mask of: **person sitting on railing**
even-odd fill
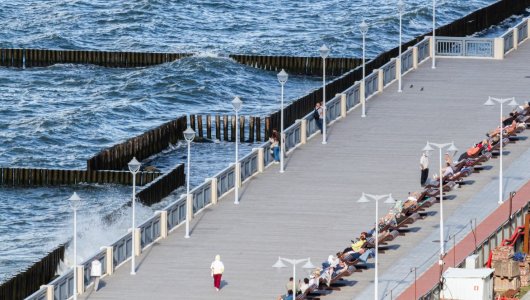
[[[274,129],[269,139],[269,142],[271,143],[270,150],[271,148],[271,153],[273,156],[275,165],[276,164],[278,164],[280,160],[280,155],[279,140],[279,136],[278,131]]]

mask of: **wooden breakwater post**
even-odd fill
[[[197,118],[198,129],[198,133],[199,137],[203,138],[204,134],[203,136],[203,120],[201,115],[198,115]]]
[[[230,118],[226,115],[224,116],[223,117],[223,132],[224,140],[227,141],[228,141],[228,118]]]
[[[211,115],[207,115],[206,119],[207,127],[207,138],[211,140],[212,138],[212,124]]]
[[[252,143],[253,141],[254,143],[254,139],[255,121],[255,117],[251,116],[249,118],[249,136],[248,141]]]
[[[60,245],[38,261],[21,272],[1,284],[0,285],[0,299],[23,299],[40,289],[40,286],[49,283],[54,277],[60,262],[64,260],[65,245]]]
[[[158,153],[167,148],[170,144],[174,144],[179,140],[183,140],[183,132],[187,126],[187,120],[186,116],[181,116],[176,119],[169,121],[138,136],[129,139],[121,143],[101,151],[87,161],[87,170],[125,170],[129,161],[135,156],[139,161],[145,159],[150,156]]]
[[[256,117],[255,120],[256,136],[256,141],[261,141],[261,122],[260,117]]]
[[[221,119],[220,115],[216,115],[215,117],[216,131],[215,135],[218,140],[222,140],[221,131]]]
[[[184,164],[180,164],[175,167],[163,175],[157,178],[153,181],[147,185],[140,191],[136,194],[140,202],[144,204],[149,206],[155,203],[159,202],[168,195],[179,187],[184,185],[186,177],[184,171]]]
[[[235,116],[231,116],[230,121],[231,132],[231,136],[230,141],[235,142],[235,138],[236,124],[236,118]]]

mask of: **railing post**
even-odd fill
[[[209,178],[206,180],[210,180],[211,197],[211,201],[214,205],[218,203],[218,196],[217,192],[218,182],[217,178],[213,177],[214,178]]]
[[[429,56],[432,60],[432,57],[433,49],[434,45],[432,36],[428,37],[426,37],[429,41],[429,51],[428,58]]]
[[[307,140],[307,120],[305,119],[301,119],[300,122],[300,144],[306,144]]]
[[[341,105],[341,117],[344,118],[347,116],[347,95],[344,93],[342,93],[337,95],[340,95]]]
[[[409,49],[412,48],[413,67],[413,69],[417,69],[418,67],[419,62],[418,55],[418,47],[416,46],[412,47],[409,47]]]
[[[360,101],[359,101],[361,105],[366,105],[365,100],[366,100],[365,85],[365,80],[361,80],[360,84],[359,85],[359,95]]]
[[[395,79],[396,77],[396,81],[397,79],[398,81],[401,76],[401,63],[402,63],[401,59],[397,58],[391,58],[395,60],[395,64],[396,68],[395,70],[396,74]]]
[[[527,21],[527,39],[530,38],[530,18],[528,18]]]
[[[141,253],[141,229],[139,228],[135,228],[133,232],[133,234],[135,234],[134,238],[135,238],[134,252],[135,256],[139,256]]]
[[[54,286],[52,285],[44,285],[40,287],[45,287],[46,289],[46,299],[49,300],[54,300]]]
[[[379,73],[379,69],[376,69],[371,72],[377,74],[377,89],[378,87],[377,93],[381,93],[382,92],[382,88],[380,91],[379,88],[380,82],[379,78],[380,80]],[[381,82],[383,81],[382,79]]]
[[[377,70],[373,70],[378,72],[378,91],[379,93],[383,92],[384,86],[384,73],[383,69],[379,69]]]
[[[238,187],[241,187],[241,164],[242,163],[238,162],[234,164],[234,168],[235,180],[234,184],[237,184]]]
[[[85,290],[84,281],[84,269],[82,265],[77,265],[75,269],[75,270],[77,273],[77,293],[78,295],[83,294]]]
[[[502,38],[494,38],[494,59],[501,60],[504,58],[504,39]]]
[[[257,160],[257,167],[258,173],[263,173],[264,169],[264,148],[257,148],[258,153]],[[256,148],[252,149],[255,150],[256,150]]]
[[[113,258],[113,247],[109,246],[105,246],[107,247],[103,247],[100,249],[106,249],[106,265],[105,267],[107,276],[108,275],[112,275],[113,273],[114,268],[113,263],[114,265]]]
[[[193,194],[190,194],[186,196],[186,204],[187,202],[186,209],[187,207],[186,213],[186,217],[189,221],[190,223],[193,218]]]
[[[160,214],[160,237],[164,239],[167,237],[168,233],[167,218],[168,214],[166,210],[161,210],[154,212]]]
[[[515,27],[512,29],[513,33],[513,41],[514,49],[516,50],[518,47],[518,31],[517,27]]]

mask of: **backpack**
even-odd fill
[[[313,114],[314,119],[318,121],[320,119],[320,115],[317,109],[314,109]]]

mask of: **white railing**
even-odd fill
[[[436,37],[436,55],[439,56],[473,57],[494,57],[494,39],[490,38],[473,38],[451,37]]]

